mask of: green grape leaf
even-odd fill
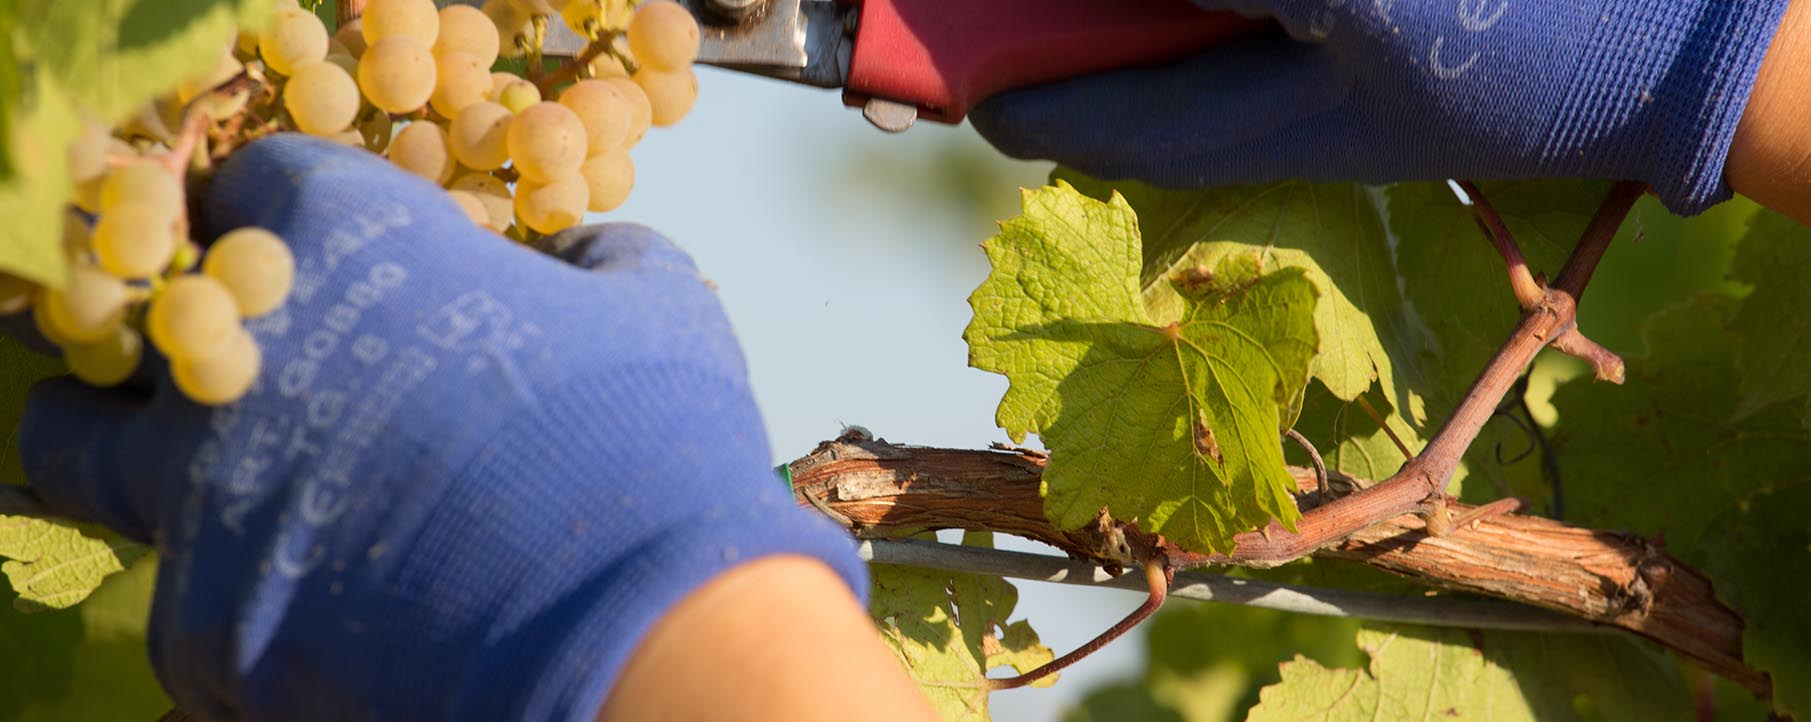
[[[0,569],[18,594],[12,605],[23,612],[69,607],[87,597],[110,575],[122,570],[148,551],[146,547],[121,539],[115,534],[94,526],[0,514],[0,559]],[[0,428],[5,430],[4,442],[0,444],[0,484],[19,485],[26,483],[15,446],[17,429],[24,410],[27,392],[36,381],[63,373],[61,361],[35,353],[17,342],[0,336]]]
[[[0,604],[0,648],[9,652],[0,656],[0,720],[15,722],[91,722],[95,720],[154,720],[171,708],[150,667],[145,633],[155,576],[154,556],[140,559],[77,608],[37,614],[22,614],[7,604]]]
[[[1744,327],[1735,300],[1709,294],[1656,316],[1645,329],[1645,355],[1627,358],[1628,382],[1619,387],[1575,381],[1561,387],[1553,400],[1560,413],[1561,462],[1568,476],[1569,520],[1586,525],[1620,528],[1663,537],[1668,551],[1709,575],[1721,596],[1745,615],[1744,655],[1752,665],[1773,675],[1775,707],[1791,716],[1811,714],[1811,620],[1803,614],[1802,580],[1811,578],[1811,485],[1802,470],[1811,467],[1811,434],[1801,420],[1802,405],[1790,402],[1770,404],[1737,418],[1736,410],[1747,401],[1740,391],[1744,378],[1736,350],[1774,329]],[[1773,294],[1758,287],[1751,299]]]
[[[1166,280],[1178,270],[1215,266],[1223,256],[1257,253],[1265,271],[1299,267],[1322,294],[1315,308],[1315,324],[1320,343],[1311,365],[1312,375],[1341,399],[1351,400],[1380,380],[1386,397],[1394,400],[1400,390],[1393,372],[1398,364],[1415,364],[1426,343],[1418,328],[1406,314],[1392,255],[1378,205],[1363,186],[1346,183],[1320,184],[1290,181],[1268,185],[1170,191],[1135,181],[1100,181],[1063,167],[1053,177],[1070,182],[1083,193],[1102,201],[1119,192],[1137,212],[1143,234],[1142,282],[1151,316],[1160,323],[1180,318],[1185,302]]]
[[[1291,530],[1298,516],[1278,437],[1298,404],[1317,342],[1314,326],[1315,287],[1298,267],[1262,273],[1254,255],[1227,255],[1216,267],[1189,269],[1170,278],[1184,305],[1177,319],[1161,325],[1148,312],[1140,289],[1140,240],[1136,216],[1122,196],[1096,202],[1060,180],[1056,186],[1025,192],[1023,216],[1002,223],[1002,232],[983,245],[994,270],[969,299],[976,315],[964,334],[973,367],[1006,375],[1010,382],[995,419],[1016,442],[1035,431],[1053,453],[1043,479],[1047,513],[1061,527],[1076,528],[1092,521],[1103,508],[1197,551],[1230,551],[1233,535],[1278,520]]]
[[[1281,682],[1265,687],[1247,719],[1251,722],[1310,719],[1338,722],[1344,720],[1417,719],[1561,722],[1582,719],[1576,711],[1577,698],[1586,697],[1610,721],[1690,720],[1691,700],[1675,668],[1663,658],[1637,646],[1598,636],[1495,632],[1381,625],[1369,625],[1357,633],[1357,644],[1370,659],[1363,669],[1330,668],[1303,656],[1281,666]]]
[[[1758,214],[1739,244],[1733,277],[1756,287],[1736,315],[1734,331],[1743,339],[1738,357],[1741,400],[1733,414],[1738,420],[1774,403],[1803,396],[1811,390],[1811,314],[1804,312],[1811,304],[1811,285],[1802,281],[1811,275],[1811,229],[1777,213]]]
[[[106,2],[71,2],[59,0],[22,0],[20,34],[23,53],[49,72],[79,105],[109,123],[118,122],[176,86],[180,81],[211,68],[239,28],[262,28],[275,8],[275,0],[184,0],[180,2],[149,0],[110,0]]]
[[[0,104],[12,119],[7,133],[0,136],[0,143],[7,146],[12,172],[0,176],[0,217],[7,220],[0,224],[0,270],[46,285],[61,286],[68,269],[61,245],[64,211],[73,194],[66,150],[79,124],[74,108],[64,91],[50,75],[40,70],[27,76],[23,94],[0,97]]]
[[[1055,658],[1053,651],[1041,644],[1027,621],[1006,622],[1017,603],[1017,589],[1000,578],[890,565],[873,565],[870,610],[883,638],[945,721],[983,721],[988,719],[988,690],[976,684],[990,669],[1009,667],[1019,673],[1027,672]],[[1056,683],[1056,674],[1033,684],[1041,687]]]

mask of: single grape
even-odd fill
[[[354,58],[360,58],[369,46],[363,35],[361,19],[355,19],[339,27],[332,37],[333,42],[337,42]]]
[[[507,230],[513,219],[514,212],[512,199],[509,188],[505,182],[493,176],[482,173],[468,173],[455,180],[450,186],[452,190],[467,193],[484,206],[487,219],[487,227],[500,234]]]
[[[569,0],[508,0],[521,12],[533,15],[559,15]]]
[[[346,129],[355,118],[360,106],[360,95],[356,84],[350,75],[340,66],[324,61],[298,67],[283,90],[284,105],[298,129],[311,135],[320,136],[332,135]]]
[[[439,11],[440,30],[432,50],[437,55],[448,52],[463,52],[471,55],[485,68],[491,67],[497,59],[500,48],[500,39],[497,27],[481,9],[467,5],[449,5]]]
[[[144,202],[126,202],[115,205],[98,218],[90,242],[100,268],[120,278],[146,278],[161,272],[169,262],[177,246],[172,219],[167,210]]]
[[[444,184],[451,176],[455,165],[444,133],[437,124],[427,121],[415,121],[404,127],[391,141],[386,154],[396,165],[437,185]]]
[[[33,296],[38,292],[38,286],[34,283],[23,278],[6,273],[0,271],[0,315],[13,315],[25,310],[31,304]]]
[[[100,202],[105,176],[98,176],[88,180],[77,183],[74,189],[73,203],[83,211],[93,214],[99,214],[101,206]]]
[[[111,135],[107,126],[84,114],[81,123],[80,133],[71,144],[69,151],[71,176],[74,182],[79,183],[98,178],[104,174],[107,169],[107,156],[112,146],[109,142]]]
[[[328,53],[324,61],[338,67],[346,73],[348,77],[354,79],[354,87],[356,92],[356,82],[358,62],[356,58],[350,54],[345,52],[336,51]]]
[[[436,83],[435,61],[428,49],[428,45],[413,36],[399,35],[372,43],[361,58],[358,68],[358,86],[373,105],[391,113],[403,114],[413,112],[427,102],[433,93]]]
[[[89,250],[89,242],[92,232],[86,215],[73,209],[65,212],[62,230],[61,244],[65,253],[78,257],[85,255]]]
[[[173,219],[183,212],[183,194],[177,179],[159,160],[141,158],[117,167],[108,173],[101,188],[99,209],[104,214],[125,203],[141,203],[163,210],[167,219]]]
[[[224,284],[212,277],[200,274],[184,274],[169,282],[151,301],[147,318],[147,328],[154,345],[173,361],[205,358],[221,352],[232,339],[233,333],[241,329],[239,311],[234,297]]]
[[[647,93],[630,77],[621,76],[602,79],[617,87],[630,104],[630,115],[631,121],[624,143],[624,147],[631,147],[638,143],[645,135],[652,123],[652,107]]]
[[[48,341],[60,348],[68,346],[71,342],[57,327],[56,322],[50,318],[49,312],[48,291],[42,289],[32,297],[31,312],[34,324],[40,334]]]
[[[673,71],[655,71],[644,67],[634,75],[634,80],[646,93],[650,103],[652,125],[664,127],[677,123],[687,114],[696,100],[698,89],[695,75],[689,67]]]
[[[633,186],[634,178],[633,164],[626,150],[617,149],[588,157],[581,167],[581,174],[585,180],[588,190],[588,201],[587,210],[594,212],[604,212],[614,210],[626,200]]]
[[[456,51],[440,53],[436,58],[436,87],[430,98],[430,103],[435,111],[447,118],[456,118],[462,109],[474,103],[482,101],[490,86],[490,78],[486,66],[481,65],[476,58],[467,53]]]
[[[620,58],[611,53],[603,53],[598,55],[590,61],[587,67],[591,78],[628,77],[628,72]]]
[[[193,269],[199,261],[201,254],[200,247],[191,241],[184,240],[178,243],[177,247],[170,260],[168,270],[180,273],[185,273]]]
[[[577,82],[561,93],[558,103],[574,111],[584,125],[587,135],[587,154],[594,154],[615,149],[621,146],[626,138],[632,121],[631,114],[633,109],[630,101],[617,86],[603,80],[590,79]]]
[[[509,0],[486,0],[480,10],[489,18],[497,30],[499,41],[499,56],[506,58],[515,58],[523,55],[532,33],[532,14],[523,12]]]
[[[700,43],[699,28],[691,13],[676,2],[649,2],[639,9],[628,24],[627,36],[631,51],[641,68],[668,71],[687,70],[698,54]]]
[[[517,181],[514,207],[516,219],[541,234],[551,234],[577,224],[582,218],[588,203],[588,189],[584,178],[576,172],[549,183],[540,183],[526,179]]]
[[[121,325],[130,298],[126,285],[119,279],[94,266],[78,265],[71,268],[64,288],[48,290],[44,297],[45,315],[55,336],[77,343],[100,341]]]
[[[606,11],[602,0],[569,0],[561,11],[561,16],[567,27],[580,37],[594,39],[607,28],[605,21]]]
[[[474,170],[487,171],[501,167],[508,160],[507,133],[514,116],[508,109],[499,104],[486,101],[466,106],[448,126],[448,144],[454,156],[461,165]]]
[[[200,404],[214,406],[227,404],[242,398],[250,389],[258,376],[261,366],[261,351],[255,339],[242,327],[236,325],[218,353],[206,357],[171,359],[171,374],[176,387],[188,398]]]
[[[585,126],[578,116],[565,106],[551,102],[540,102],[518,113],[508,129],[507,146],[514,168],[526,179],[542,183],[555,179],[575,176],[586,154],[587,147]]]
[[[295,260],[286,243],[274,233],[258,227],[242,227],[222,235],[208,251],[202,263],[202,273],[220,282],[233,296],[239,317],[253,318],[269,312],[280,306],[288,296],[293,284],[295,272]]]
[[[487,207],[474,195],[468,191],[456,190],[448,190],[449,195],[474,224],[489,228],[490,220]]]
[[[74,343],[63,347],[65,361],[74,376],[89,385],[101,387],[113,386],[127,379],[137,367],[142,357],[143,340],[139,332],[127,325],[122,325],[101,340],[87,343]]]
[[[439,14],[432,0],[369,0],[360,18],[362,34],[369,48],[383,39],[400,36],[413,37],[425,47],[431,47],[437,40],[439,29]]]
[[[542,102],[542,97],[539,90],[533,83],[523,81],[506,85],[498,94],[498,102],[506,107],[513,113],[520,113],[538,103]]]
[[[259,53],[271,70],[286,76],[302,65],[321,60],[325,57],[329,38],[325,27],[316,16],[299,8],[282,8],[259,37]]]

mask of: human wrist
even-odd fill
[[[1791,0],[1765,57],[1730,148],[1725,175],[1733,190],[1811,226],[1811,0]]]

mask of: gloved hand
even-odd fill
[[[718,302],[687,256],[652,231],[631,224],[578,229],[549,240],[559,261],[475,228],[442,191],[370,155],[294,134],[260,141],[237,153],[213,179],[201,228],[211,236],[243,224],[270,228],[290,242],[299,263],[295,292],[285,308],[249,323],[265,354],[254,391],[236,404],[212,410],[190,403],[163,374],[154,388],[96,389],[65,378],[33,389],[20,436],[27,478],[56,509],[154,543],[162,557],[150,626],[151,657],[160,679],[180,705],[209,719],[274,721],[589,720],[643,633],[688,592],[739,563],[778,553],[801,553],[828,561],[865,598],[865,572],[845,534],[799,510],[771,471],[768,443],[748,388],[743,359]]]
[[[1014,157],[1053,159],[1099,177],[1142,179],[1172,188],[1262,182],[1288,178],[1377,182],[1414,179],[1576,177],[1643,180],[1674,212],[1693,214],[1731,195],[1722,168],[1757,71],[1786,4],[1785,0],[1464,0],[1454,3],[1353,0],[1195,0],[1203,8],[1276,18],[1283,30],[1211,50],[1171,67],[1111,72],[1003,94],[982,103],[970,114],[975,126],[990,142]]]

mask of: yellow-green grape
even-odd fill
[[[439,33],[432,49],[436,55],[447,52],[462,52],[472,55],[483,67],[488,68],[496,62],[500,48],[500,39],[497,27],[481,9],[467,5],[450,5],[439,10]]]
[[[587,210],[594,212],[604,212],[614,210],[626,200],[633,186],[634,178],[633,164],[626,150],[618,149],[588,157],[581,167],[581,174],[587,184],[588,200]]]
[[[485,207],[487,221],[485,225],[495,232],[502,233],[508,229],[514,215],[513,202],[507,183],[491,175],[480,173],[469,173],[455,180],[450,186],[452,190],[467,193]]]
[[[551,102],[541,102],[527,108],[516,115],[507,132],[507,147],[513,166],[524,178],[541,183],[576,176],[587,150],[586,128],[580,118],[565,106]]]
[[[257,377],[261,366],[261,349],[249,332],[235,324],[232,334],[219,352],[208,356],[192,358],[172,358],[171,371],[176,387],[187,397],[200,404],[214,406],[230,403],[244,396],[250,389]]]
[[[101,188],[99,208],[103,215],[123,203],[143,203],[167,212],[166,219],[173,219],[183,211],[182,192],[177,177],[156,159],[138,159],[117,167],[108,173]]]
[[[63,335],[49,315],[48,290],[42,289],[32,297],[31,310],[32,318],[37,329],[44,338],[60,348],[68,345],[71,341]]]
[[[401,35],[384,39],[371,44],[360,59],[358,70],[358,86],[373,105],[388,112],[399,114],[413,112],[427,102],[433,93],[436,83],[435,63],[427,44],[412,36]]]
[[[362,34],[369,48],[387,38],[402,36],[413,37],[425,47],[431,47],[437,39],[439,28],[439,14],[432,0],[369,0],[360,18]]]
[[[635,83],[645,91],[650,103],[652,125],[664,127],[677,123],[688,113],[696,99],[698,90],[696,78],[690,67],[672,71],[656,71],[644,68],[633,75]]]
[[[540,183],[525,179],[517,181],[514,205],[515,216],[522,223],[542,234],[551,234],[577,224],[582,218],[588,203],[588,189],[584,178],[576,172],[549,183]]]
[[[170,281],[151,301],[147,318],[147,326],[152,342],[174,362],[186,359],[203,359],[222,352],[233,338],[234,333],[241,330],[239,311],[234,297],[224,284],[212,277],[200,274],[184,274]]]
[[[63,289],[49,289],[44,296],[45,316],[55,336],[77,344],[101,340],[120,326],[130,299],[127,287],[120,279],[96,267],[79,264],[71,269]]]
[[[481,7],[481,11],[490,19],[497,30],[499,41],[499,56],[506,58],[514,58],[522,56],[532,30],[532,14],[523,11],[508,0],[487,0]]]
[[[624,143],[624,147],[631,147],[638,143],[645,135],[652,123],[652,106],[647,93],[632,78],[625,76],[603,78],[621,90],[625,99],[629,102],[631,122]]]
[[[688,69],[698,53],[700,44],[699,28],[691,13],[676,2],[649,2],[636,12],[627,27],[627,38],[633,55],[642,68],[669,71]]]
[[[76,184],[72,201],[78,208],[89,213],[99,213],[101,192],[105,179],[103,175]]]
[[[98,178],[107,170],[107,156],[111,147],[109,127],[84,114],[81,123],[80,132],[69,148],[70,170],[73,182],[80,183]]]
[[[600,0],[569,0],[561,10],[561,16],[567,27],[580,36],[587,38],[595,38],[606,28],[604,3]]]
[[[62,247],[65,253],[78,257],[86,253],[89,249],[89,241],[91,234],[91,229],[86,218],[80,213],[69,209],[65,214],[62,229]]]
[[[468,191],[454,190],[448,190],[449,195],[467,216],[477,225],[484,227],[490,227],[490,222],[487,207],[474,195]]]
[[[627,77],[628,73],[620,58],[610,53],[602,53],[593,58],[587,66],[590,76],[594,78]]]
[[[438,185],[443,184],[450,178],[455,166],[445,135],[437,124],[426,121],[415,121],[406,126],[391,140],[387,152],[389,159],[399,167]]]
[[[356,128],[349,128],[323,137],[325,139],[348,147],[365,149],[365,141],[363,136]]]
[[[525,81],[520,83],[512,83],[502,89],[498,96],[498,102],[506,107],[513,113],[519,113],[543,101],[539,89],[533,84]]]
[[[430,104],[436,112],[447,118],[456,118],[460,111],[473,103],[482,101],[490,86],[490,78],[486,67],[470,54],[458,51],[440,53],[436,58],[436,86],[430,98]]]
[[[355,118],[360,106],[358,86],[342,67],[325,61],[307,64],[298,68],[283,89],[284,105],[298,129],[310,135],[327,136],[346,130]]]
[[[137,367],[142,357],[143,340],[139,332],[127,325],[122,325],[101,340],[87,343],[73,343],[63,347],[65,361],[74,376],[87,384],[100,387],[113,386],[127,379]]]
[[[259,32],[241,28],[236,34],[236,47],[238,55],[248,58],[256,57],[258,53],[258,42]]]
[[[176,248],[173,220],[167,209],[142,202],[122,202],[111,207],[97,221],[90,242],[100,268],[120,278],[145,278],[157,274],[167,266]]]
[[[221,47],[221,52],[211,68],[203,73],[188,78],[177,85],[177,97],[181,102],[186,103],[237,76],[243,71],[243,64],[234,56],[232,43]]]
[[[23,278],[6,273],[0,272],[0,315],[10,315],[18,313],[26,309],[31,303],[33,297],[38,291],[37,285]]]
[[[369,46],[363,35],[361,19],[355,19],[350,22],[340,26],[331,39],[340,45],[354,58],[360,58]]]
[[[271,70],[286,76],[302,65],[324,59],[329,39],[326,29],[316,16],[298,8],[282,8],[259,37],[259,53]]]
[[[168,268],[174,272],[185,273],[193,269],[199,261],[201,256],[200,247],[191,241],[184,240],[178,243],[176,250],[172,255]]]
[[[509,0],[519,11],[532,15],[558,15],[569,0]]]
[[[497,103],[485,101],[466,106],[448,126],[448,144],[454,157],[462,165],[473,170],[488,171],[501,167],[508,160],[507,133],[514,116],[508,109]]]
[[[349,78],[356,79],[358,63],[357,58],[347,52],[335,51],[326,55],[325,62],[335,65],[345,72]],[[356,80],[354,80],[354,88],[356,93]]]
[[[586,128],[588,154],[596,154],[621,147],[626,138],[631,122],[632,103],[618,87],[604,80],[590,79],[577,82],[561,93],[558,103],[574,111]]]
[[[286,243],[274,233],[258,227],[241,227],[220,237],[208,251],[202,263],[202,273],[220,282],[233,296],[239,317],[253,318],[269,312],[280,306],[288,296],[293,284],[295,272],[295,260]]]
[[[368,110],[358,119],[356,128],[363,140],[364,147],[376,153],[385,153],[392,138],[393,123],[389,115],[380,109],[373,108]]]

